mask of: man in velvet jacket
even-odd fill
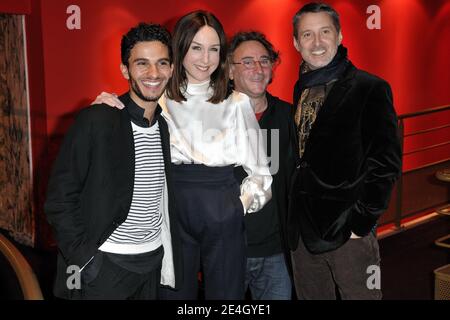
[[[121,70],[124,77],[129,83],[129,92],[120,97],[126,107],[122,110],[103,105],[86,108],[80,112],[65,138],[53,168],[48,188],[45,209],[48,220],[53,228],[59,251],[56,281],[54,291],[57,297],[69,299],[157,299],[159,284],[177,288],[181,285],[181,272],[180,247],[173,188],[171,183],[169,134],[167,124],[161,114],[161,109],[157,102],[172,74],[170,33],[159,25],[142,23],[132,29],[123,37],[121,46],[122,58]]]
[[[401,171],[401,153],[397,130],[397,120],[390,87],[386,81],[358,69],[348,60],[346,48],[341,44],[342,36],[338,13],[326,4],[308,3],[294,15],[294,46],[302,57],[299,77],[294,90],[295,121],[298,135],[299,161],[291,188],[288,221],[288,237],[293,259],[294,279],[298,299],[335,299],[337,290],[342,299],[381,299],[381,290],[379,284],[379,250],[375,232],[376,221],[387,208],[393,186]],[[374,273],[376,278],[369,279]]]

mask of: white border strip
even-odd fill
[[[35,224],[36,220],[32,213],[36,214],[35,210],[34,197],[34,187],[33,164],[33,156],[31,126],[30,103],[30,93],[28,64],[27,43],[26,39],[27,39],[25,15],[21,15],[22,21],[23,40],[24,56],[24,65],[26,81],[25,80],[26,88],[27,117],[28,131],[29,157],[30,190],[30,208],[32,212],[30,212],[33,218],[32,221],[32,234],[31,239],[33,248],[35,246],[36,234],[35,230],[36,228]]]

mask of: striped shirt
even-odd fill
[[[137,254],[151,251],[157,249],[161,244],[161,234],[162,216],[160,210],[160,204],[165,182],[164,162],[159,127],[157,121],[153,126],[145,128],[136,125],[132,122],[135,150],[135,173],[133,195],[130,210],[126,219],[111,235],[107,240],[99,249],[103,251],[121,254]]]

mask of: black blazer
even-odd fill
[[[367,235],[374,227],[378,218],[387,208],[394,183],[401,173],[401,152],[397,129],[397,118],[393,105],[391,88],[387,82],[363,71],[357,69],[350,63],[342,78],[334,84],[316,118],[305,146],[305,152],[295,172],[290,192],[290,206],[288,215],[288,237],[291,250],[296,250],[299,234],[310,252],[319,253],[336,249],[348,240],[352,231],[359,236]],[[299,90],[294,90],[294,101],[296,106],[300,96]]]
[[[104,105],[87,107],[81,111],[66,135],[53,168],[48,187],[45,209],[49,223],[53,228],[55,237],[59,250],[55,295],[66,298],[70,296],[66,286],[67,275],[66,270],[68,265],[84,266],[118,226],[126,220],[131,204],[133,191],[135,162],[134,141],[129,114],[126,109],[121,110]],[[170,167],[171,162],[168,127],[166,122],[160,113],[154,113],[160,128],[168,193],[170,224],[175,272],[176,288],[181,284],[181,252],[174,197]],[[125,105],[131,101],[129,95],[125,95],[121,98]]]
[[[245,219],[247,242],[247,252],[250,257],[267,255],[271,255],[278,252],[272,252],[277,249],[274,245],[278,245],[285,255],[286,261],[289,267],[288,270],[291,271],[290,264],[290,253],[286,236],[286,225],[288,205],[288,196],[290,183],[295,166],[295,159],[297,156],[297,150],[294,144],[296,134],[294,121],[292,115],[292,105],[274,96],[267,92],[266,94],[268,105],[259,122],[260,128],[266,131],[267,139],[266,153],[271,161],[271,166],[275,167],[274,162],[278,162],[278,167],[276,172],[272,172],[273,181],[271,186],[272,192],[272,197],[269,201],[261,210],[254,214],[246,214]],[[235,176],[240,183],[247,175],[244,169],[240,166],[235,168]],[[272,150],[272,141],[270,138],[273,130],[277,130],[278,143],[274,150],[278,154],[271,154]]]

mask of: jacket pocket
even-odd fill
[[[82,283],[87,284],[88,284],[95,280],[98,276],[101,268],[103,264],[103,253],[99,249],[91,260],[81,271],[81,279]]]

